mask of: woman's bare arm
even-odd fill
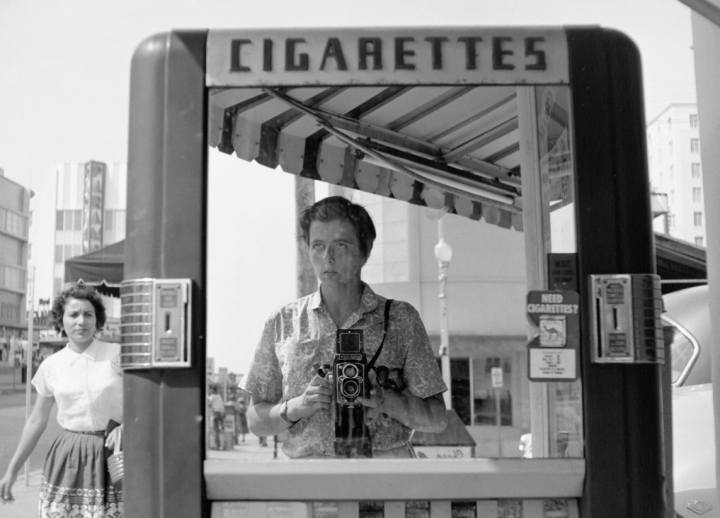
[[[0,480],[0,495],[4,499],[12,500],[12,496],[11,489],[14,482],[20,469],[36,446],[39,439],[42,435],[46,428],[51,410],[54,403],[54,398],[37,395],[36,400],[30,415],[23,428],[19,443],[3,477]]]

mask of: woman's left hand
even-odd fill
[[[107,436],[105,443],[105,446],[109,449],[113,450],[117,447],[120,450],[122,443],[122,431],[123,425],[119,425],[114,428]]]

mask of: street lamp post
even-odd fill
[[[35,272],[34,266],[28,267],[28,283],[26,299],[26,306],[28,310],[27,325],[27,336],[28,336],[25,355],[25,369],[26,374],[25,379],[26,396],[25,413],[26,422],[29,419],[31,412],[32,391],[31,386],[31,381],[33,374],[33,364],[32,359],[34,330],[33,326],[34,322],[34,294]],[[29,456],[24,465],[25,486],[29,486],[30,466]]]
[[[446,288],[449,265],[452,258],[452,247],[444,240],[443,223],[442,215],[438,220],[438,241],[434,248],[434,253],[438,264],[439,274],[439,290],[438,294],[440,306],[440,337],[441,341],[440,345],[439,354],[441,361],[441,366],[442,376],[448,390],[444,394],[444,398],[445,404],[448,409],[452,408],[450,361],[447,301]]]

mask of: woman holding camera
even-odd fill
[[[361,272],[370,254],[376,234],[373,222],[365,209],[340,196],[333,196],[319,201],[302,213],[300,227],[319,286],[318,291],[284,306],[268,318],[244,385],[252,395],[252,403],[247,414],[250,430],[257,435],[275,435],[287,430],[283,451],[291,458],[335,456],[335,428],[333,376],[325,376],[322,367],[331,365],[336,351],[337,329],[361,329],[364,353],[369,360],[381,348],[374,365],[384,378],[395,381],[394,389],[388,383],[379,383],[374,370],[368,372],[369,394],[356,400],[366,408],[366,423],[371,439],[373,456],[409,456],[408,440],[413,429],[431,432],[441,431],[447,424],[442,394],[446,389],[431,349],[427,334],[417,311],[407,302],[391,301],[386,322],[385,298],[378,295],[361,279]]]
[[[13,501],[12,488],[19,470],[31,453],[46,428],[53,404],[57,403],[57,421],[63,429],[51,445],[44,462],[37,517],[42,518],[55,518],[89,516],[100,518],[121,518],[123,513],[122,491],[111,484],[106,463],[106,448],[113,449],[120,439],[120,426],[109,428],[122,422],[122,374],[119,361],[120,345],[96,341],[95,336],[105,323],[106,312],[97,290],[80,282],[58,294],[53,304],[52,311],[56,329],[68,338],[67,346],[43,360],[32,380],[37,393],[33,409],[23,429],[19,443],[5,474],[0,481],[0,495],[4,503]]]

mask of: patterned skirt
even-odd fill
[[[123,518],[122,490],[113,486],[108,475],[105,454],[103,432],[74,432],[63,430],[52,444],[45,460],[43,472],[38,510],[38,518]]]

